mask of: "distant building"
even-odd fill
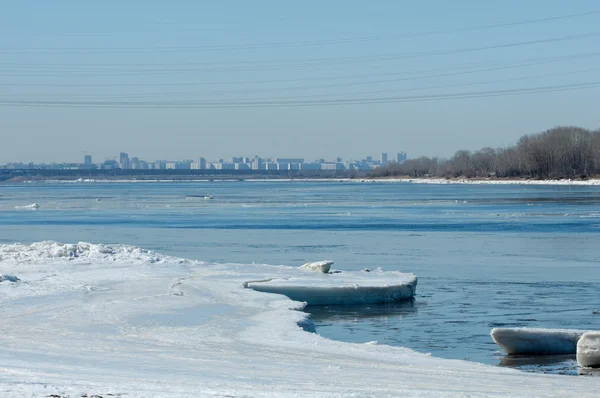
[[[119,156],[119,161],[121,169],[129,169],[130,167],[129,162],[129,158],[127,153],[121,152]]]
[[[107,160],[102,164],[101,168],[104,169],[114,169],[118,168],[119,164],[114,160]]]
[[[401,163],[407,160],[407,154],[404,152],[400,152],[396,154],[396,162]]]
[[[380,157],[380,161],[381,165],[386,165],[388,162],[388,154],[384,152],[382,152]]]
[[[302,158],[275,158],[274,161],[274,163],[304,163],[304,159]]]
[[[84,165],[89,166],[91,166],[93,164],[92,160],[92,156],[90,155],[85,155],[84,158]]]
[[[366,158],[366,162],[371,163],[373,162],[373,160],[372,156],[367,156]]]
[[[255,157],[252,161],[252,167],[251,165],[252,170],[258,170],[262,169],[262,159],[258,157]]]
[[[321,170],[321,164],[319,163],[304,163],[300,164],[300,170]]]
[[[321,170],[344,170],[345,168],[344,164],[340,163],[323,163],[319,166],[321,166]]]

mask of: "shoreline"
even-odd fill
[[[5,269],[26,283],[0,286],[11,311],[3,325],[3,377],[0,381],[0,393],[9,396],[86,396],[111,394],[117,396],[293,396],[428,396],[449,397],[466,392],[473,397],[502,396],[595,396],[596,379],[528,373],[460,360],[443,359],[409,349],[374,342],[348,343],[329,339],[301,328],[308,318],[303,303],[278,294],[262,293],[243,287],[248,281],[293,275],[295,267],[258,264],[218,264],[168,256],[133,246],[83,243],[70,244],[46,241],[29,244],[0,245]],[[193,323],[183,322],[194,313],[204,314]],[[44,319],[43,328],[35,322]],[[162,313],[176,316],[161,318]]]
[[[340,178],[332,177],[328,178],[316,177],[280,177],[258,178],[254,177],[248,178],[238,177],[214,177],[198,178],[197,175],[189,178],[140,178],[136,177],[126,178],[112,178],[108,177],[96,178],[79,178],[75,179],[63,178],[14,178],[0,182],[4,185],[21,184],[39,184],[114,183],[192,183],[197,182],[201,183],[212,182],[331,182],[374,183],[426,184],[437,185],[545,185],[600,186],[600,178],[578,179],[542,179],[520,178],[468,178],[406,177],[362,177],[356,178],[344,177]]]

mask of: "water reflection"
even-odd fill
[[[418,308],[414,299],[404,301],[388,303],[345,305],[309,306],[304,310],[311,314],[311,319],[315,322],[321,323],[336,324],[352,322],[359,320],[385,321],[417,314]]]

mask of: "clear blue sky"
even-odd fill
[[[494,27],[488,26],[600,11],[598,1],[541,0],[492,2],[484,1],[251,1],[55,1],[7,1],[0,16],[0,163],[20,161],[80,161],[85,150],[98,161],[125,151],[144,159],[213,159],[244,155],[317,158],[360,158],[385,152],[405,151],[410,155],[450,156],[457,150],[511,145],[523,134],[538,132],[557,125],[577,125],[587,128],[600,128],[600,87],[573,90],[572,85],[600,82],[600,36],[583,36],[600,33],[600,14]],[[498,96],[496,90],[519,90],[551,86],[568,86],[566,91]],[[493,96],[459,99],[443,98],[470,92],[487,93]],[[389,103],[365,103],[364,99],[390,98],[397,98]],[[359,103],[340,105],[329,101],[354,99]]]

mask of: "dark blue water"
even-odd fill
[[[288,182],[255,182],[51,184],[0,185],[0,243],[25,242],[45,240],[132,244],[177,256],[217,262],[299,265],[307,261],[334,259],[336,268],[351,270],[378,267],[416,273],[419,277],[418,294],[414,302],[389,305],[309,308],[320,334],[334,339],[404,346],[440,357],[463,359],[530,370],[576,374],[574,358],[552,358],[533,362],[527,358],[505,358],[488,336],[492,327],[512,326],[600,329],[600,293],[600,187],[465,185],[415,185],[390,183]],[[38,202],[37,211],[14,208]],[[203,195],[212,195],[214,200],[204,200]]]

